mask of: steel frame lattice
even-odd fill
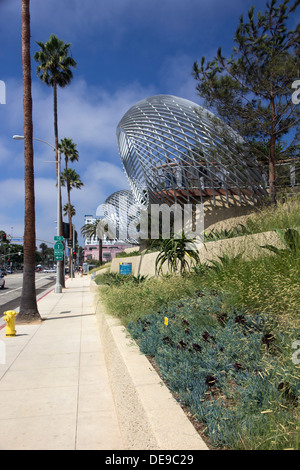
[[[140,243],[139,235],[137,228],[139,221],[140,212],[132,191],[128,190],[120,190],[110,195],[105,201],[103,205],[103,211],[105,223],[108,222],[112,231],[109,235],[110,238],[121,240],[132,244],[136,244]]]
[[[140,101],[127,111],[117,126],[117,136],[120,155],[134,197],[138,203],[147,207],[151,204],[181,204],[208,203],[215,206],[221,203],[228,205],[240,205],[257,204],[266,193],[261,171],[255,158],[247,152],[246,144],[240,136],[210,112],[189,100],[169,95],[156,95]]]

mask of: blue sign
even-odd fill
[[[131,274],[132,268],[132,263],[120,263],[120,274],[125,275]]]

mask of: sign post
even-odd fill
[[[54,245],[54,260],[57,261],[63,261],[63,254],[64,250],[63,241],[62,243],[63,237],[61,236],[55,236],[54,239],[56,241]]]

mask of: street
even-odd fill
[[[22,290],[23,274],[21,273],[16,273],[12,274],[5,275],[5,288],[0,290],[0,319],[3,315],[3,312],[10,310],[14,310],[20,306],[20,299]],[[51,288],[51,286],[54,286],[56,281],[56,273],[36,273],[36,292],[38,296],[44,291]]]

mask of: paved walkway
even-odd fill
[[[38,324],[26,325],[16,325],[16,337],[5,337],[5,328],[0,329],[0,450],[7,450],[76,450],[96,450],[101,449],[120,450],[124,449],[113,396],[110,385],[93,304],[93,295],[90,291],[90,280],[84,276],[66,280],[66,287],[61,294],[56,294],[52,291],[38,301],[39,311],[44,321]]]
[[[107,316],[96,292],[98,286],[88,277],[77,277],[66,280],[66,287],[60,295],[52,290],[38,300],[39,312],[44,321],[28,325],[16,324],[16,336],[5,337],[6,324],[0,320],[0,450],[109,450],[113,451],[132,450],[207,450],[207,447],[154,369],[141,353],[117,319]]]

